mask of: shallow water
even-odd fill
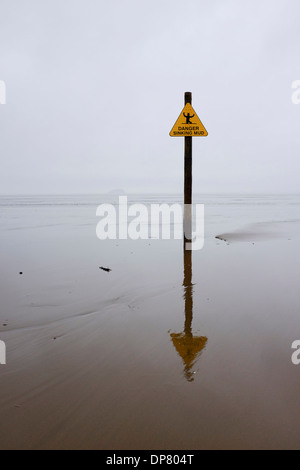
[[[291,363],[291,343],[300,337],[299,304],[299,272],[300,196],[195,195],[194,202],[205,205],[205,239],[203,250],[184,253],[182,240],[99,240],[96,236],[96,207],[103,202],[117,203],[117,195],[0,197],[1,312],[0,317],[0,337],[7,345],[7,365],[0,365],[0,448],[194,449],[269,448],[299,448],[300,414],[298,395],[300,388],[300,367]],[[128,203],[182,203],[179,195],[128,195]],[[110,272],[101,271],[100,266],[111,268]]]

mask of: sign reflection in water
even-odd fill
[[[193,336],[192,331],[193,307],[193,295],[192,272],[192,251],[186,249],[186,242],[184,242],[184,277],[183,281],[184,293],[185,317],[184,331],[180,333],[171,333],[171,338],[174,346],[177,352],[182,359],[184,364],[184,377],[190,382],[194,380],[194,373],[193,368],[205,346],[208,338],[204,336]]]

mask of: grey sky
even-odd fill
[[[112,0],[0,0],[0,79],[6,82],[6,104],[0,106],[1,171],[0,193],[99,193],[122,187],[128,192],[181,192],[183,187],[183,138],[170,138],[169,133],[183,107],[184,91],[193,92],[193,106],[208,131],[208,138],[193,138],[193,192],[299,192],[300,158],[300,105],[291,104],[292,82],[300,78],[299,46],[300,42],[300,0],[190,0],[186,2],[175,0]]]

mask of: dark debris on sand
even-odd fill
[[[106,272],[110,272],[111,270],[112,269],[100,266],[99,269],[100,269]]]

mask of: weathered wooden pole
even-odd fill
[[[185,317],[184,332],[186,336],[192,336],[192,331],[193,307],[193,295],[192,272],[192,250],[187,250],[184,245],[184,251],[183,249],[184,257],[184,277],[183,281],[184,291],[185,313]]]
[[[184,101],[185,105],[182,111],[170,132],[170,136],[179,137],[183,135],[185,139],[184,150],[184,223],[184,247],[186,242],[191,242],[192,238],[192,136],[207,136],[208,134],[206,130],[192,106],[192,92],[185,92],[184,97]],[[192,249],[188,244],[186,249]]]
[[[192,136],[185,136],[184,149],[184,244],[192,238],[191,234],[192,230]],[[192,104],[192,92],[185,92],[184,99],[185,106],[187,103]]]
[[[191,104],[192,100],[192,92],[185,92],[184,97],[184,108],[178,118],[170,132],[170,136],[184,136],[185,140],[184,147],[184,209],[183,222],[184,242],[183,246],[184,262],[184,277],[183,282],[184,290],[185,318],[184,331],[181,333],[171,333],[170,335],[175,348],[178,353],[181,357],[184,363],[184,375],[188,381],[194,381],[194,373],[192,369],[198,356],[205,346],[207,341],[207,337],[201,336],[193,336],[192,331],[193,309],[192,259],[192,249],[190,245],[192,238],[192,136],[206,136],[207,132],[193,108]]]

